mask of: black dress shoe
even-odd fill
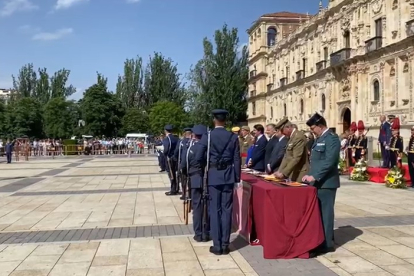
[[[185,198],[186,197],[182,196],[181,195],[180,200],[184,200]]]
[[[209,235],[207,235],[202,238],[202,242],[209,242],[211,239]]]
[[[158,172],[165,172],[165,170],[161,170]]]
[[[192,238],[197,242],[202,242],[203,241],[201,236],[196,236],[196,235]]]
[[[222,253],[223,253],[221,249],[218,249],[213,246],[211,246],[209,250],[209,252],[214,254],[215,255],[222,255]]]
[[[179,194],[176,192],[168,191],[170,192],[165,192],[165,195],[169,196],[173,196]]]
[[[226,246],[222,248],[222,255],[228,255],[230,252],[230,250],[228,246]]]

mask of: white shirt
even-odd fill
[[[320,137],[324,135],[329,129],[328,128],[324,130],[320,136]]]
[[[263,135],[264,134],[262,134],[258,136],[257,139],[256,144],[258,142]]]
[[[279,142],[286,136],[282,135],[279,139]]]

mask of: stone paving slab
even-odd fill
[[[54,176],[59,174],[67,170],[68,169],[53,169],[48,171],[47,171],[37,175],[36,177],[49,176]]]
[[[91,194],[122,193],[148,192],[149,191],[168,191],[168,188],[164,187],[150,187],[148,188],[139,188],[127,189],[129,188],[121,189],[116,189],[96,190],[92,190],[70,191],[62,191],[40,192],[22,192],[16,193],[10,196],[35,196],[56,195],[74,195]]]
[[[26,179],[19,180],[10,184],[0,187],[0,193],[6,193],[15,192],[22,189],[34,184],[38,182],[43,180],[45,178],[24,178]]]

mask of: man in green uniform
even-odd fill
[[[340,142],[339,137],[328,129],[326,121],[322,116],[317,113],[315,113],[306,123],[317,138],[312,147],[310,159],[310,172],[302,178],[302,181],[310,184],[317,188],[318,199],[319,199],[325,236],[325,240],[321,246],[312,254],[313,256],[335,251],[333,238],[334,234],[334,207],[337,189],[340,187],[340,182],[338,166],[340,149]]]

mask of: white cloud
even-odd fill
[[[127,3],[136,3],[141,2],[141,0],[126,0]]]
[[[34,10],[39,8],[38,6],[34,4],[29,0],[5,0],[0,10],[0,16],[5,17],[5,16],[9,16],[17,12],[29,11]]]
[[[61,28],[63,29],[59,29],[53,32],[40,32],[33,35],[32,39],[35,40],[39,40],[48,41],[57,40],[61,39],[66,36],[72,34],[74,30],[71,28]]]
[[[80,3],[90,1],[88,0],[57,0],[55,7],[56,10],[65,9],[69,8],[75,5]]]

